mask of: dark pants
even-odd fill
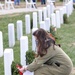
[[[41,0],[41,4],[46,4],[46,0]]]
[[[33,2],[37,2],[34,0],[33,0]]]
[[[37,8],[36,5],[37,4],[34,4],[35,8]],[[34,2],[36,2],[36,0],[31,0]],[[32,7],[33,9],[33,6]]]

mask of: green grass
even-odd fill
[[[72,60],[74,65],[75,65],[75,57],[74,59],[75,53],[75,21],[74,23],[75,19],[75,16],[74,18],[75,12],[75,10],[72,15],[68,18],[69,22],[68,24],[63,24],[60,29],[58,29],[57,33],[60,38],[59,42],[61,45],[64,51],[69,55]]]
[[[67,19],[69,19],[69,23],[67,24],[65,24],[61,25],[61,28],[57,30],[56,35],[59,36],[59,40],[56,42],[59,43],[61,44],[61,46],[65,52],[69,55],[73,62],[73,63],[75,67],[75,59],[74,61],[75,57],[74,58],[75,54],[75,15],[74,17],[75,13],[75,10],[70,17]],[[8,43],[8,29],[7,31],[8,27],[9,22],[10,23],[14,23],[15,27],[15,37],[16,35],[16,24],[17,20],[22,20],[23,22],[23,35],[27,35],[25,34],[25,14],[23,13],[19,14],[18,15],[16,14],[10,15],[0,16],[0,31],[4,32],[3,33],[3,42],[4,46],[3,44],[4,48],[4,49],[9,48]],[[16,37],[15,40],[16,38],[16,43],[14,47],[13,46],[14,54],[14,59],[16,62],[20,62],[20,45],[19,41],[17,41]],[[4,75],[4,65],[3,67],[4,63],[3,61],[4,61],[3,57],[0,57],[0,75]],[[27,34],[29,41],[29,50],[33,49],[31,47],[31,35],[32,34],[28,35]]]

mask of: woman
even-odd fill
[[[55,41],[52,39],[50,37],[49,32],[48,34],[45,30],[41,29],[36,30],[33,34],[35,36],[37,47],[37,51],[38,57],[35,58],[34,61],[25,68],[20,69],[20,71],[25,72],[23,71],[29,70],[30,71],[34,71],[34,75],[69,75],[71,72],[73,65],[71,60],[67,54],[58,46],[55,45]]]

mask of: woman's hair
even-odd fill
[[[41,58],[43,56],[47,53],[47,50],[52,44],[55,45],[55,41],[51,38],[50,37],[49,33],[44,30],[45,29],[40,28],[34,32],[33,35],[34,36],[37,38],[38,42],[37,51],[39,56],[40,54]]]

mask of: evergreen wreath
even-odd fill
[[[17,67],[21,68],[23,66],[19,63],[17,63],[13,61],[11,65],[11,69],[12,75],[23,75],[23,73],[18,70]]]

